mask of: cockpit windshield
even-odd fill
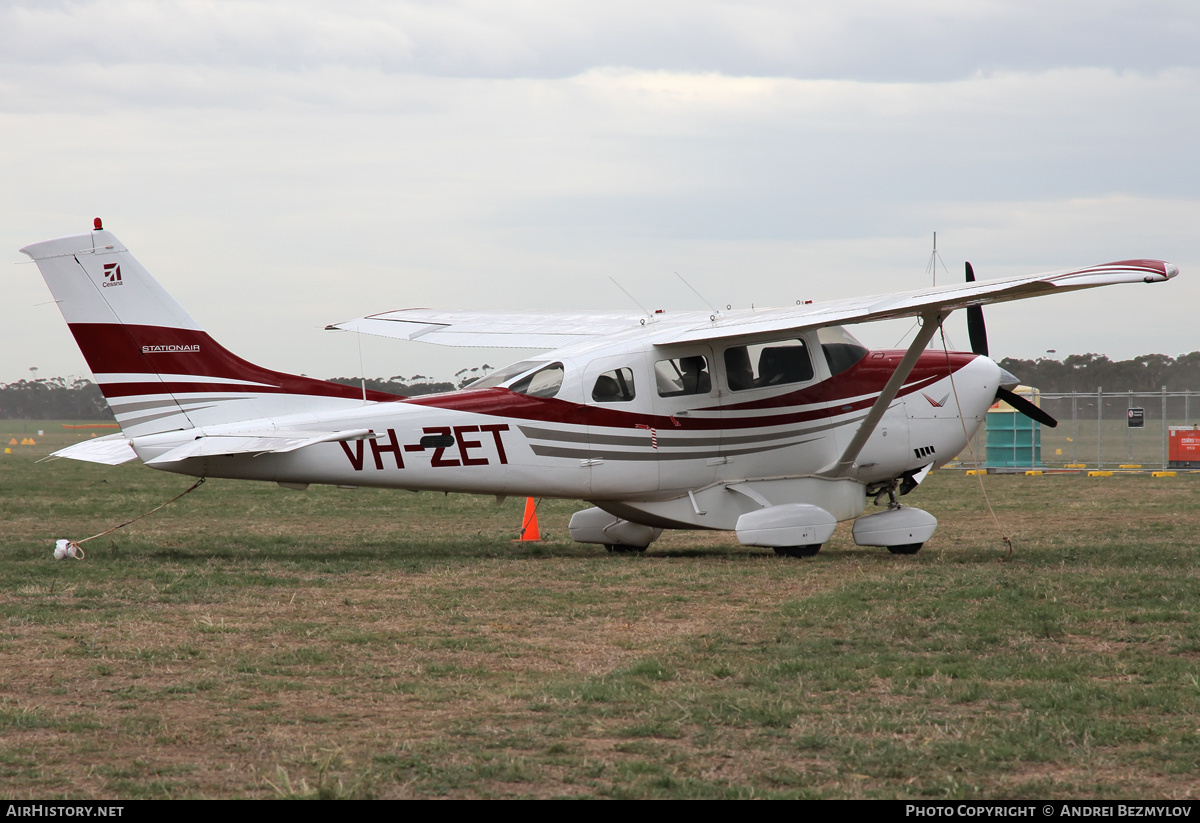
[[[561,387],[564,374],[563,363],[557,362],[548,365],[523,377],[507,387],[515,393],[528,395],[533,397],[550,398],[555,396]]]
[[[547,361],[528,360],[515,363],[497,370],[469,384],[466,388],[471,389],[480,389],[500,386],[518,376],[546,364]]]
[[[505,386],[514,392],[535,397],[554,397],[561,387],[564,373],[563,363],[557,362],[548,364],[544,361],[521,361],[498,370],[470,384],[465,388],[478,389]]]
[[[852,335],[841,326],[830,326],[819,329],[817,334],[829,368],[831,376],[847,370],[856,364],[868,353],[868,349],[864,346]]]

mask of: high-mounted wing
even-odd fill
[[[743,310],[712,315],[707,312],[679,312],[650,316],[630,312],[486,311],[447,311],[416,309],[392,311],[334,324],[327,328],[454,346],[506,347],[556,349],[584,339],[632,331],[642,327],[658,331],[658,345],[689,342],[949,312],[953,310],[1119,283],[1166,281],[1179,273],[1174,264],[1156,260],[1127,260],[1072,270],[961,284],[756,311]]]
[[[797,330],[905,317],[942,314],[958,309],[1121,283],[1162,282],[1178,275],[1178,267],[1164,261],[1139,259],[1122,261],[1066,271],[952,285],[904,292],[888,295],[854,298],[725,316],[659,340],[658,345],[701,341],[761,333]]]
[[[352,331],[381,336],[454,346],[503,347],[554,349],[588,338],[635,330],[646,324],[656,322],[657,317],[633,312],[579,311],[568,312],[550,311],[501,312],[497,311],[447,311],[424,309],[405,309],[376,314],[331,325],[325,328]],[[708,313],[673,313],[672,322],[684,317],[694,322],[708,318]]]

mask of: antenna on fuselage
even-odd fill
[[[623,287],[611,276],[608,278],[636,305],[647,315],[648,319],[653,320],[654,315],[643,306]]]

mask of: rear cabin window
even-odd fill
[[[724,359],[727,381],[732,391],[740,391],[756,388],[764,388],[804,382],[814,378],[812,362],[804,340],[794,339],[727,348],[724,352]]]
[[[592,391],[592,397],[595,402],[601,403],[624,402],[633,400],[635,395],[633,371],[629,368],[620,368],[601,374],[597,379]]]
[[[712,389],[707,359],[701,355],[692,356],[659,361],[655,363],[655,373],[657,392],[662,397],[693,395],[708,395]]]

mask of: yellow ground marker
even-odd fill
[[[1039,476],[1043,474],[1043,471],[1039,470],[1027,470],[1025,473],[1026,476]]]
[[[1087,464],[1081,463],[1074,463],[1072,464],[1066,464],[1064,468],[1073,469],[1085,469]]]
[[[11,448],[10,447],[6,447],[5,450],[5,454],[11,454],[12,452]]]
[[[967,476],[982,475],[987,475],[987,469],[979,469],[977,470],[973,469],[971,470],[967,470],[966,473]]]
[[[1177,473],[1174,471],[1151,471],[1152,477],[1176,477]]]
[[[1139,464],[1122,464],[1118,467],[1121,469],[1141,469],[1143,465]]]
[[[1102,471],[1094,470],[1088,472],[1088,477],[1109,477],[1114,476],[1114,471]]]

